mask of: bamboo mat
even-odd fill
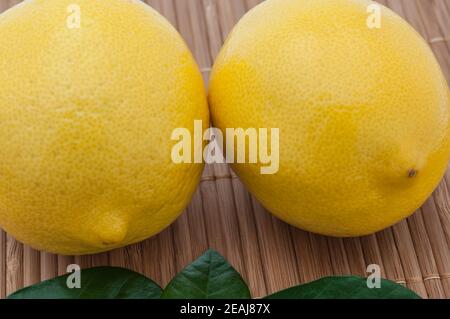
[[[271,216],[245,189],[239,180],[225,165],[212,165],[206,167],[202,181],[190,205],[179,219],[170,227],[157,236],[135,245],[99,255],[76,257],[59,256],[37,251],[21,244],[0,230],[0,298],[20,288],[64,273],[67,264],[78,263],[83,268],[105,265],[126,267],[145,274],[164,286],[177,272],[208,248],[214,248],[224,255],[243,276],[250,286],[254,298],[297,284],[313,280],[326,275],[343,274],[365,275],[366,266],[373,263],[381,265],[383,277],[405,284],[425,298],[450,298],[450,169],[430,199],[413,216],[391,228],[367,237],[348,239],[334,239],[316,235],[293,228]],[[192,50],[202,70],[206,83],[213,62],[227,34],[240,17],[261,0],[148,0],[149,4],[166,16],[178,29]],[[450,84],[450,0],[379,0],[405,18],[428,40]],[[21,1],[0,0],[0,12]]]

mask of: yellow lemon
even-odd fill
[[[207,127],[209,117],[203,80],[191,54],[179,35],[160,15],[140,1],[112,0],[29,0],[0,15],[0,226],[20,240],[36,248],[63,254],[85,254],[103,251],[140,241],[160,231],[172,222],[186,206],[199,181],[203,165],[194,164],[176,165],[171,160],[171,134],[174,129],[180,127],[193,130],[194,120],[202,120]]]
[[[365,0],[268,0],[247,14],[239,23],[229,37],[215,64],[210,85],[209,100],[214,123],[218,128],[279,128],[279,172],[271,175],[260,175],[261,164],[235,164],[233,167],[242,180],[267,209],[283,220],[302,229],[331,236],[355,236],[373,233],[397,222],[409,215],[423,203],[437,185],[447,167],[450,154],[450,111],[447,85],[439,66],[427,44],[405,21],[388,9]]]

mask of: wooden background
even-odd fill
[[[0,298],[20,288],[64,273],[68,264],[77,263],[86,268],[103,265],[112,265],[130,268],[151,277],[163,286],[180,270],[208,248],[214,248],[224,255],[244,277],[249,284],[254,297],[262,296],[280,289],[332,274],[351,274],[364,275],[367,264],[376,263],[382,267],[383,276],[406,285],[424,297],[435,298],[450,298],[450,170],[430,200],[410,218],[389,229],[367,237],[348,239],[336,239],[319,236],[293,228],[274,218],[268,213],[249,195],[240,182],[224,164],[206,167],[201,184],[186,212],[170,227],[159,235],[141,243],[107,253],[91,256],[76,257],[58,256],[34,250],[17,242],[10,236],[0,230]],[[229,31],[246,11],[261,1],[258,0],[152,0],[146,1],[169,19],[178,29],[192,50],[207,81],[212,63]],[[448,80],[450,80],[450,0],[382,0],[381,3],[390,7],[410,22],[430,44],[438,59]],[[0,0],[0,12],[21,1]]]

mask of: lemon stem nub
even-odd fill
[[[408,177],[411,178],[415,177],[418,173],[419,172],[415,169],[410,169],[408,172]]]
[[[103,215],[101,219],[97,221],[96,230],[97,235],[101,246],[113,246],[118,245],[122,243],[126,237],[128,230],[128,224],[125,218],[119,214],[111,212],[111,213]]]

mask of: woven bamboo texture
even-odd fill
[[[381,266],[383,276],[407,286],[426,298],[450,298],[450,169],[431,198],[413,216],[391,228],[367,237],[348,239],[327,238],[293,228],[271,216],[246,190],[236,176],[224,165],[211,165],[206,167],[202,180],[189,207],[173,225],[158,235],[141,243],[98,255],[77,257],[59,256],[34,250],[18,242],[11,236],[0,230],[0,299],[20,288],[64,273],[68,264],[76,263],[84,268],[105,265],[111,265],[129,268],[149,276],[163,286],[180,270],[208,248],[214,248],[224,255],[249,283],[253,297],[258,297],[297,284],[310,281],[323,276],[337,274],[366,275],[366,266],[374,263]],[[180,32],[191,49],[200,66],[206,83],[212,63],[229,31],[246,11],[258,4],[261,0],[148,0],[149,4],[166,16]],[[379,0],[383,4],[388,6],[405,18],[429,43],[450,83],[450,0]],[[0,12],[21,1],[0,0]]]

